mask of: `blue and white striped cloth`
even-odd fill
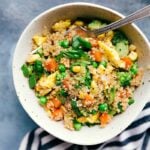
[[[52,136],[42,129],[41,128],[37,128],[26,134],[22,141],[20,145],[19,150],[48,150],[46,149],[55,150],[150,150],[150,102],[148,102],[141,113],[135,121],[124,131],[120,134],[114,138],[104,143],[96,145],[90,146],[84,146],[67,143]]]

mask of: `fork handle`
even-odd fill
[[[100,29],[93,30],[96,35],[98,35],[110,30],[113,30],[125,25],[133,22],[136,20],[137,20],[150,16],[150,5],[147,6],[131,14],[124,18],[114,22],[108,25],[107,26]]]

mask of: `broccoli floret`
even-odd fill
[[[115,32],[115,33],[112,39],[113,46],[114,45],[115,45],[120,42],[125,42],[123,43],[128,44],[128,40],[126,36],[120,31],[119,31]]]

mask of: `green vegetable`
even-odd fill
[[[41,105],[45,105],[47,102],[47,98],[45,96],[41,96],[39,99],[39,101]]]
[[[61,72],[65,72],[66,70],[66,68],[64,64],[60,64],[58,67],[59,71]]]
[[[103,27],[107,25],[106,24],[101,22],[102,21],[97,20],[93,20],[92,22],[88,24],[88,28],[91,30],[98,29]]]
[[[138,72],[138,65],[135,63],[131,66],[130,71],[132,75],[136,75]]]
[[[92,66],[95,68],[97,68],[99,65],[100,64],[94,61],[92,61]]]
[[[123,33],[120,31],[116,31],[112,39],[113,46],[114,45],[115,45],[120,42],[123,42],[124,41],[127,45],[128,41],[128,40],[124,33]]]
[[[96,115],[97,111],[93,109],[90,113],[94,115],[95,113]]]
[[[64,72],[56,74],[56,85],[61,85],[61,81],[65,78],[66,74],[67,73]]]
[[[77,89],[81,88],[81,84],[77,84],[73,86],[76,88]]]
[[[130,105],[134,103],[135,102],[133,98],[129,98],[128,103]]]
[[[116,44],[115,48],[118,53],[120,57],[124,57],[128,55],[129,51],[128,46],[128,42],[124,40],[125,41],[123,41],[116,43]]]
[[[115,48],[121,58],[122,57],[127,56],[128,52],[129,54],[128,45],[128,39],[127,38],[121,31],[117,31],[117,33],[116,31],[112,39],[113,46],[114,44],[115,46]]]
[[[90,74],[89,70],[87,70],[85,76],[84,81],[85,87],[86,85],[89,89],[91,85],[92,78]]]
[[[75,49],[79,49],[80,47],[80,43],[78,39],[78,36],[74,36],[72,40],[72,47]]]
[[[43,51],[42,47],[37,47],[39,48],[35,49],[35,53],[40,55],[41,58],[43,55]]]
[[[109,103],[112,103],[114,100],[116,94],[116,90],[113,86],[110,90],[109,99]]]
[[[31,73],[31,69],[29,69],[29,67],[25,64],[23,64],[21,68],[22,71],[24,76],[26,77],[30,77],[29,76]]]
[[[75,49],[80,49],[82,46],[83,50],[84,48],[87,49],[91,49],[92,46],[91,43],[84,39],[79,36],[74,36],[72,42],[72,47]]]
[[[44,69],[42,65],[42,62],[40,60],[36,60],[34,64],[33,69],[35,72],[36,73],[43,73]]]
[[[118,113],[117,112],[113,107],[111,108],[109,108],[108,113],[109,114],[113,116]]]
[[[72,109],[79,118],[80,116],[81,118],[82,114],[81,112],[77,106],[77,102],[74,100],[72,100],[71,103]]]
[[[118,106],[119,111],[120,109],[120,112],[123,112],[122,103],[121,102],[117,102],[119,103],[117,104]]]
[[[130,80],[131,82],[132,77],[130,72],[119,72],[118,75],[121,86],[126,87],[124,86],[129,86],[130,84]]]
[[[87,49],[91,49],[92,46],[91,43],[84,39],[80,37],[78,37],[78,39],[82,47]]]
[[[69,41],[67,40],[63,40],[59,42],[59,45],[64,48],[68,48],[69,46]]]
[[[104,104],[100,104],[98,108],[100,112],[104,112],[108,110],[108,104],[106,103],[102,103]]]
[[[73,126],[76,131],[78,131],[82,128],[82,124],[76,121],[73,121]]]
[[[67,91],[63,90],[65,89],[61,89],[59,92],[60,95],[65,97],[69,96],[68,95]]]
[[[106,68],[107,66],[107,61],[101,61],[100,64],[101,65]]]
[[[29,86],[31,89],[35,87],[36,83],[36,77],[33,73],[29,78]]]
[[[75,49],[77,50],[71,48],[69,49],[68,50],[63,52],[63,56],[65,56],[71,59],[77,59],[81,58],[81,57],[83,54],[84,53],[83,50],[79,49]]]

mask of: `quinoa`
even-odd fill
[[[48,27],[44,27],[43,32],[37,35],[33,36],[32,52],[29,55],[26,62],[21,68],[25,77],[29,79],[29,87],[34,90],[40,104],[48,114],[49,117],[53,120],[58,121],[63,120],[65,128],[72,130],[79,130],[83,126],[89,126],[98,124],[102,127],[105,127],[116,115],[125,112],[129,105],[134,104],[134,92],[137,87],[141,85],[143,74],[143,69],[138,67],[137,63],[138,59],[135,45],[129,43],[127,37],[121,31],[110,31],[107,33],[93,37],[88,37],[83,31],[77,30],[76,27],[80,25],[84,27],[92,30],[97,28],[97,26],[107,24],[100,20],[92,20],[91,22],[87,23],[80,20],[72,21],[68,19],[66,20],[61,20],[57,22],[49,29]]]

